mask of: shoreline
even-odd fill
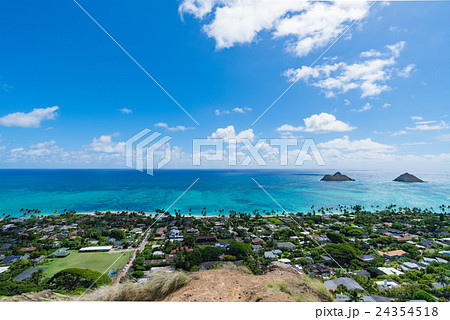
[[[77,215],[96,216],[98,212],[99,214],[103,215],[107,213],[116,214],[130,214],[134,213],[145,216],[150,217],[157,217],[162,215],[162,213],[156,213],[142,212],[126,210],[100,210],[98,211],[92,211],[74,212],[73,214]],[[56,216],[64,214],[69,213],[69,211],[66,212],[45,214],[45,213],[38,214],[34,213],[27,215],[10,216],[9,218],[0,216],[0,220],[7,219],[17,219],[25,216],[25,217],[29,218],[33,217]],[[209,218],[218,218],[224,216],[228,216],[231,214],[227,212],[222,214],[208,214],[204,217],[201,213],[197,214],[196,213],[186,214],[181,213],[181,217]],[[264,218],[284,216],[297,215],[298,212],[285,212],[285,215],[281,212],[273,214],[274,213],[267,214],[264,212],[258,212]],[[326,212],[324,213],[316,211],[313,215],[341,215],[345,212]],[[374,213],[378,211],[384,211],[389,209],[385,208],[378,208],[378,210],[372,210],[366,209],[362,210],[363,212]],[[253,210],[247,212],[238,212],[236,213],[249,214],[254,216]],[[350,209],[347,213],[352,214],[356,213],[349,208],[346,209]],[[406,208],[401,206],[396,206],[395,209]],[[302,215],[306,216],[312,212],[307,212]],[[421,209],[422,211],[427,210],[431,210],[429,207],[425,209]],[[174,216],[174,212],[169,215]],[[432,212],[437,212],[433,209]]]

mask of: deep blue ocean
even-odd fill
[[[320,182],[324,174],[332,174],[335,172],[324,170],[159,170],[152,176],[132,170],[8,170],[0,170],[0,218],[4,213],[14,216],[21,216],[20,209],[39,209],[44,214],[50,214],[57,210],[61,212],[65,209],[79,212],[134,210],[140,210],[151,213],[158,209],[166,209],[198,178],[198,182],[173,206],[171,212],[176,209],[187,215],[190,208],[193,214],[200,214],[204,207],[208,214],[219,214],[218,210],[223,209],[225,214],[232,210],[251,213],[254,209],[263,210],[279,210],[277,204],[251,179],[253,178],[264,187],[281,206],[290,212],[307,212],[313,204],[316,208],[361,204],[368,208],[378,205],[383,207],[392,203],[404,207],[436,208],[442,204],[450,205],[450,174],[427,174],[413,173],[427,182],[420,184],[408,184],[391,181],[403,172],[348,171],[342,172],[357,180],[353,182]]]

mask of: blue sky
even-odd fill
[[[448,18],[450,2],[407,2],[371,3],[283,1],[194,0],[172,1],[78,1],[187,111],[197,121],[199,126],[169,98],[73,1],[50,0],[44,2],[26,1],[2,3],[0,11],[0,32],[3,46],[0,55],[0,168],[59,167],[81,168],[124,167],[124,141],[146,127],[171,136],[170,145],[177,153],[169,167],[191,167],[192,138],[247,136],[255,143],[261,138],[297,137],[314,139],[329,168],[420,168],[447,169],[450,161],[450,120],[448,116],[450,93],[448,89],[450,33]],[[297,79],[291,89],[253,125],[254,121]],[[268,159],[276,150],[268,146],[261,151]],[[313,67],[308,67],[331,45],[329,49]]]

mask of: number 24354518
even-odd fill
[[[376,316],[390,316],[394,317],[413,316],[434,316],[434,317],[438,316],[438,307],[424,307],[418,306],[416,307],[377,307]]]

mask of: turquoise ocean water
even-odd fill
[[[244,212],[251,212],[255,209],[262,210],[280,210],[268,195],[264,193],[252,179],[253,178],[267,190],[286,210],[294,212],[307,212],[313,204],[316,208],[361,204],[369,208],[378,205],[383,206],[394,204],[401,206],[428,208],[432,207],[437,208],[440,204],[450,205],[450,174],[427,174],[413,173],[427,182],[422,184],[409,184],[393,182],[394,178],[404,172],[347,171],[343,172],[358,181],[352,182],[320,182],[321,176],[335,172],[311,170],[160,170],[151,176],[132,170],[0,170],[0,218],[4,213],[19,217],[21,208],[42,210],[43,215],[66,209],[81,212],[91,212],[97,210],[140,210],[151,213],[158,208],[167,208],[199,177],[198,181],[171,209],[179,209],[186,214],[192,209],[192,214],[199,214],[204,207],[208,214],[218,214],[218,209],[225,209],[224,213],[234,210]]]

